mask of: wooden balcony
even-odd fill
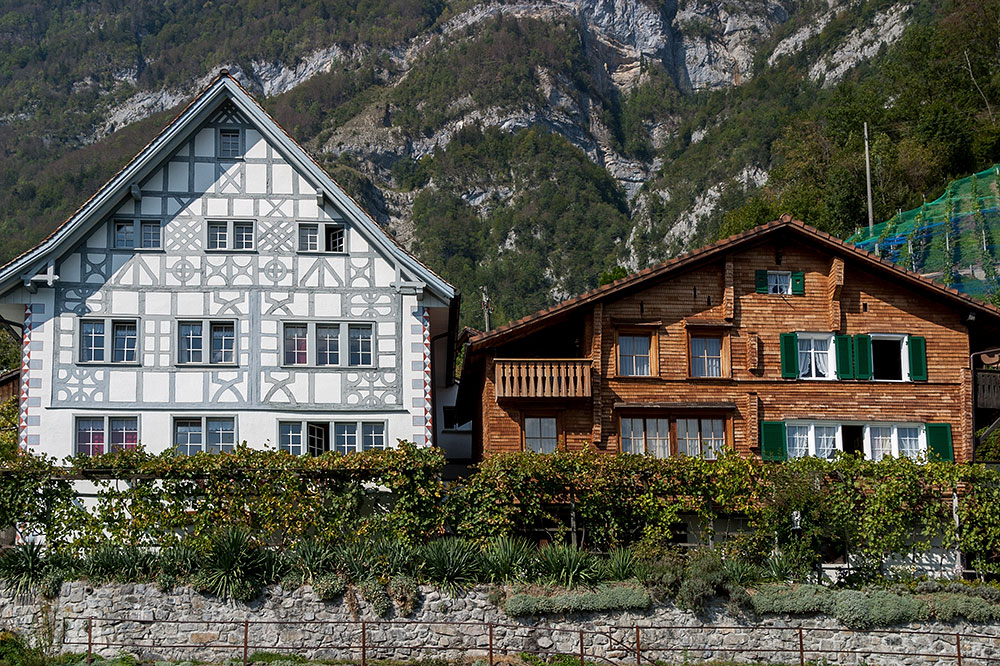
[[[495,366],[496,399],[515,398],[587,398],[591,396],[591,361],[587,359],[497,359]]]
[[[1000,371],[994,370],[977,370],[975,378],[976,391],[975,406],[977,407],[991,409],[1000,409]]]

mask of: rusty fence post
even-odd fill
[[[361,662],[361,666],[367,666],[367,655],[366,632],[366,622],[362,620],[361,627],[362,631],[361,640],[362,640],[361,647],[362,651]]]
[[[641,666],[641,642],[640,629],[637,624],[635,627],[635,639],[636,661],[637,666]]]
[[[798,630],[799,655],[800,661],[800,666],[805,666],[804,652],[804,648],[803,629],[799,625]]]
[[[93,625],[93,618],[88,616],[88,642],[86,664],[87,662],[88,666],[92,663],[92,651],[93,631],[92,633]]]
[[[961,641],[960,634],[956,632],[955,636],[956,642],[956,650],[957,666],[962,666],[963,662],[961,646]]]
[[[489,666],[494,666],[494,628],[492,623],[489,623]]]
[[[249,620],[245,619],[244,623],[243,642],[243,662],[244,666],[247,666],[248,662],[248,642],[249,624]]]
[[[579,632],[580,656],[580,666],[585,666],[584,630],[583,632],[582,628]]]

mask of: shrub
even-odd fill
[[[648,567],[642,580],[655,599],[662,601],[666,599],[675,597],[684,577],[685,561],[682,555],[677,552],[668,552],[663,554]]]
[[[479,551],[472,543],[461,538],[445,538],[429,542],[423,550],[424,565],[423,574],[427,581],[437,584],[454,595],[460,588],[479,582],[482,576],[482,559]]]
[[[410,616],[414,611],[419,598],[419,588],[416,580],[408,576],[398,575],[391,578],[387,586],[387,591],[389,596],[395,604],[399,615],[404,616]]]
[[[251,663],[264,663],[268,664],[276,662],[284,662],[305,663],[309,660],[300,655],[293,654],[262,651],[251,653],[248,660]]]
[[[579,612],[600,612],[618,610],[647,610],[652,604],[652,599],[647,590],[635,585],[615,585],[605,584],[589,590],[569,590],[552,595],[543,595],[521,592],[513,594],[504,605],[505,612],[512,617],[522,616]]]
[[[342,573],[352,582],[360,582],[373,575],[369,563],[371,556],[370,549],[367,543],[358,541],[340,545],[333,550],[332,554],[336,570]]]
[[[159,559],[156,555],[145,548],[134,546],[119,546],[112,544],[103,544],[92,551],[84,562],[84,572],[89,580],[97,584],[108,582],[138,582],[150,580],[156,577],[160,569]]]
[[[491,582],[501,582],[505,583],[528,580],[531,576],[537,549],[524,538],[511,536],[501,536],[489,542],[483,552],[483,562],[486,578]]]
[[[318,577],[334,570],[336,562],[333,551],[329,546],[314,539],[303,539],[297,543],[288,555],[288,560],[295,576],[305,583],[311,583]]]
[[[634,551],[629,548],[614,548],[609,554],[607,559],[603,562],[602,571],[602,575],[605,580],[614,581],[623,581],[636,577],[640,563]]]
[[[231,527],[225,529],[213,536],[202,567],[195,577],[193,582],[198,589],[218,597],[228,597],[241,601],[250,601],[257,597],[267,582],[266,575],[268,566],[266,554],[260,546],[253,541],[248,531],[242,528]]]
[[[370,553],[370,561],[374,574],[381,579],[389,579],[398,575],[411,575],[415,572],[417,551],[411,546],[395,538],[389,537],[384,537],[373,541]]]
[[[323,573],[314,578],[312,584],[313,590],[321,601],[331,601],[343,595],[346,591],[347,583],[341,575],[334,573]]]
[[[49,662],[40,651],[29,647],[22,638],[13,632],[5,631],[0,631],[0,664],[7,666],[42,666]]]
[[[542,548],[538,556],[538,571],[542,579],[565,587],[571,588],[579,584],[588,584],[596,581],[599,577],[599,562],[589,552],[571,545],[563,544],[554,544]]]
[[[789,586],[776,584],[761,587],[751,598],[751,604],[755,612],[762,614],[797,614],[832,613],[835,592],[827,588],[816,585],[803,585]]]
[[[383,617],[387,616],[392,606],[392,602],[385,589],[385,587],[376,580],[372,578],[362,582],[356,587],[362,596],[372,607],[374,611],[378,616]]]
[[[852,590],[844,590],[836,593],[833,605],[833,614],[845,626],[852,629],[866,629],[877,626],[888,626],[907,623],[928,617],[929,610],[926,604],[912,597],[899,595],[883,590],[856,591]]]
[[[758,567],[751,562],[741,557],[732,557],[723,561],[722,572],[723,578],[727,584],[744,588],[748,587],[760,580],[762,575],[759,567]]]
[[[44,556],[44,550],[41,544],[29,542],[17,545],[0,555],[0,576],[6,584],[8,591],[15,595],[25,595],[40,584],[46,573],[46,562]]]
[[[700,612],[704,609],[706,602],[715,595],[723,583],[722,561],[720,555],[716,551],[705,549],[692,553],[684,570],[684,577],[677,590],[675,601],[679,607],[696,612]]]
[[[932,596],[928,599],[931,611],[936,619],[947,622],[964,618],[972,622],[981,623],[991,622],[1000,616],[1000,609],[979,597],[945,593],[940,593]]]

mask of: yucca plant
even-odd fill
[[[242,601],[251,601],[257,597],[267,582],[267,556],[262,547],[255,543],[248,531],[237,527],[229,527],[213,536],[202,567],[195,577],[194,584],[201,591],[219,597],[227,597]]]
[[[538,567],[542,578],[550,582],[570,588],[580,584],[587,584],[596,582],[599,577],[599,561],[587,551],[571,545],[561,544],[554,544],[541,549],[538,556]]]
[[[786,582],[795,577],[796,571],[796,566],[792,559],[782,554],[774,554],[765,561],[763,569],[763,577],[767,580],[775,582]]]
[[[423,548],[424,569],[423,574],[426,580],[439,586],[452,594],[456,593],[459,589],[479,582],[482,576],[482,560],[479,550],[471,543],[461,538],[450,537],[432,541]]]
[[[631,548],[613,548],[602,564],[602,576],[605,580],[614,581],[622,581],[631,579],[637,577],[640,572],[640,561]]]
[[[0,558],[0,578],[4,581],[9,592],[16,596],[27,594],[33,590],[42,580],[47,572],[43,545],[36,543],[23,543],[4,552]]]
[[[295,572],[295,577],[300,578],[302,582],[311,583],[318,577],[334,570],[336,565],[336,560],[333,549],[321,542],[314,539],[305,539],[298,542],[289,554],[288,560]]]
[[[158,574],[159,566],[157,555],[140,546],[119,546],[112,544],[102,544],[90,552],[84,561],[84,572],[91,581],[98,584],[111,581],[122,582],[138,582],[150,580]]]
[[[416,552],[414,548],[405,544],[393,537],[383,537],[372,542],[371,551],[371,556],[374,572],[379,578],[387,580],[396,576],[411,576],[416,570]]]
[[[759,581],[762,577],[762,573],[759,567],[742,557],[732,557],[724,560],[722,567],[722,572],[724,580],[730,585],[737,586],[744,588],[748,587]]]
[[[370,545],[366,542],[357,541],[339,545],[333,549],[332,554],[335,569],[350,581],[355,583],[359,583],[371,577],[372,573],[370,562],[372,557]]]
[[[483,562],[486,578],[491,582],[500,582],[504,583],[527,580],[531,577],[537,549],[524,538],[504,535],[496,538],[488,543],[483,552]]]
[[[202,560],[202,556],[196,548],[187,544],[177,544],[160,551],[159,563],[161,571],[164,575],[172,576],[178,579],[186,579],[191,577],[197,570]]]

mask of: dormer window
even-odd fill
[[[219,129],[219,155],[223,158],[239,158],[243,156],[241,141],[240,130],[236,129]]]
[[[323,253],[344,253],[346,249],[346,228],[340,223],[303,223],[298,226],[298,252]]]

